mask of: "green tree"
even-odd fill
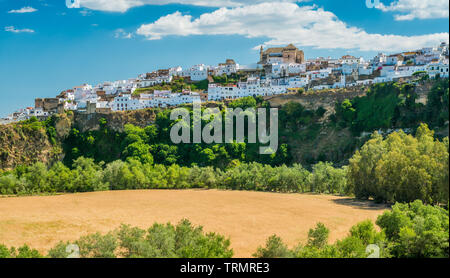
[[[399,203],[394,205],[391,211],[386,212],[378,218],[376,223],[385,231],[387,239],[391,242],[390,251],[394,257],[412,257],[416,258],[431,257],[449,257],[449,216],[448,211],[438,207],[424,205],[420,200],[407,204],[403,204]]]
[[[385,139],[376,132],[369,141],[350,159],[347,178],[349,187],[359,199],[372,197],[378,202],[409,202],[419,199],[427,203],[448,203],[448,137],[442,142],[434,138],[434,133],[423,124],[417,129],[416,138],[401,131],[392,133]]]
[[[310,246],[318,248],[322,248],[327,245],[329,234],[329,229],[325,227],[326,226],[322,223],[317,223],[316,228],[314,229],[310,229],[308,233],[308,246]]]
[[[253,255],[253,257],[260,258],[287,258],[292,257],[293,254],[283,242],[281,238],[275,235],[272,235],[267,239],[265,247],[258,247],[257,251]]]

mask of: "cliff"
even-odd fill
[[[48,163],[58,157],[61,153],[61,148],[52,145],[45,129],[41,127],[39,128],[31,129],[18,124],[0,125],[0,169],[11,169],[22,164],[29,164],[40,161],[46,163]]]
[[[81,112],[69,112],[55,116],[46,122],[26,122],[4,125],[0,125],[0,169],[10,169],[22,164],[29,164],[39,161],[49,163],[65,158],[62,145],[72,128],[76,128],[82,132],[99,130],[101,119],[105,119],[108,128],[118,132],[123,132],[125,124],[129,123],[137,126],[144,127],[155,123],[156,116],[160,109],[146,109],[134,111],[89,114]],[[319,122],[307,126],[302,129],[294,136],[287,136],[284,141],[288,143],[291,149],[294,160],[302,163],[324,158],[329,161],[345,161],[350,153],[362,143],[361,138],[356,137],[347,129],[337,130],[327,124],[330,115],[335,114],[335,104],[344,100],[366,95],[366,89],[357,88],[351,89],[327,90],[312,93],[296,94],[289,94],[265,97],[272,107],[280,107],[289,102],[296,102],[301,104],[307,109],[316,110],[320,107],[324,108],[325,112]],[[429,81],[415,87],[418,98],[416,102],[426,104],[427,96],[433,83]],[[448,124],[444,130],[436,130],[437,134],[448,137]]]
[[[107,127],[115,131],[122,132],[125,124],[132,124],[137,126],[144,127],[153,124],[155,120],[158,109],[142,109],[144,110],[129,111],[106,113],[98,113],[92,114],[82,113],[78,112],[74,114],[74,126],[82,132],[94,130],[98,130],[100,127],[100,121],[102,118],[106,119]]]

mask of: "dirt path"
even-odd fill
[[[26,243],[44,253],[61,240],[76,240],[82,235],[99,231],[105,233],[116,228],[122,223],[147,228],[155,222],[169,222],[176,223],[183,218],[187,218],[196,225],[203,225],[205,230],[217,232],[230,237],[236,257],[250,257],[256,250],[258,246],[264,244],[266,239],[273,234],[281,236],[285,242],[292,246],[300,241],[306,241],[308,230],[318,222],[323,222],[330,230],[332,241],[346,236],[350,227],[356,223],[366,219],[376,220],[386,207],[363,202],[354,202],[347,198],[322,195],[296,194],[208,190],[141,190],[137,191],[117,191],[71,194],[55,196],[43,196],[0,198],[0,242],[9,246],[18,246]]]

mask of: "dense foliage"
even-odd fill
[[[234,160],[226,170],[215,169],[211,167],[184,167],[174,164],[169,166],[147,163],[135,158],[130,158],[125,162],[120,160],[104,165],[103,163],[97,164],[92,159],[81,157],[73,161],[72,170],[60,162],[56,163],[48,169],[43,163],[38,163],[25,167],[18,167],[12,172],[3,174],[0,178],[0,194],[33,194],[63,192],[82,192],[106,190],[145,189],[216,188],[242,190],[251,190],[281,192],[310,192],[344,194],[348,191],[346,186],[345,169],[334,168],[330,163],[320,163],[315,165],[312,172],[305,169],[299,165],[274,167],[257,163],[241,163]]]
[[[445,79],[438,79],[430,91],[427,97],[427,103],[425,109],[425,122],[432,126],[442,126],[449,121],[449,78]]]
[[[59,161],[48,168],[41,162],[28,166],[21,166],[10,172],[6,172],[0,175],[0,194],[33,194],[63,192],[81,192],[105,190],[143,189],[217,188],[222,189],[267,191],[274,192],[309,192],[351,195],[365,199],[371,198],[378,202],[409,202],[419,199],[431,204],[447,204],[449,199],[448,186],[449,182],[448,167],[448,137],[441,141],[434,139],[433,134],[424,124],[417,129],[416,136],[407,135],[401,131],[390,134],[385,139],[377,132],[350,160],[350,164],[341,168],[336,168],[330,163],[321,162],[315,165],[309,170],[297,164],[276,166],[258,163],[243,163],[236,159],[230,161],[224,168],[194,165],[187,167],[176,164],[176,155],[171,147],[167,148],[160,144],[153,145],[148,149],[142,146],[155,134],[150,128],[143,129],[132,126],[127,127],[127,136],[124,140],[128,145],[123,153],[127,156],[126,161],[118,160],[106,164],[102,162],[96,163],[92,158],[78,157],[69,168]],[[240,144],[228,144],[238,153],[244,146]],[[160,160],[171,161],[170,165],[154,164],[155,160]],[[215,155],[211,153],[203,153],[206,157]]]
[[[322,118],[326,111],[322,106],[316,110],[306,109],[301,103],[289,102],[279,107],[279,147],[275,155],[259,155],[260,144],[248,144],[247,137],[244,143],[224,144],[174,144],[170,139],[170,129],[176,122],[170,120],[171,109],[155,109],[156,117],[155,124],[144,128],[126,125],[123,133],[110,130],[104,118],[98,131],[81,132],[75,127],[64,141],[64,164],[70,167],[75,159],[82,156],[92,158],[97,162],[103,161],[107,163],[132,156],[140,156],[143,162],[152,160],[157,164],[169,165],[176,164],[183,166],[212,166],[224,169],[234,160],[247,163],[256,162],[278,166],[285,164],[301,163],[308,168],[320,161],[330,161],[341,165],[347,163],[348,159],[368,138],[358,138],[360,132],[365,131],[369,132],[380,129],[399,128],[417,128],[421,122],[427,123],[433,128],[443,126],[448,119],[448,79],[433,80],[426,105],[421,103],[415,85],[408,84],[386,83],[376,84],[370,87],[366,96],[353,98],[336,104],[336,113],[330,115],[331,123],[324,122]],[[346,138],[345,143],[335,146],[327,144],[321,147],[319,152],[309,151],[302,149],[302,155],[296,155],[293,149],[298,144],[302,145],[315,142],[322,132],[331,132],[335,129],[338,134],[347,127],[355,134]],[[259,97],[246,97],[226,103],[217,103],[222,115],[226,108],[269,108],[270,104]],[[203,119],[202,127],[210,121]],[[193,127],[191,123],[191,135]]]
[[[21,247],[17,248],[13,247],[9,248],[6,246],[2,244],[0,244],[0,258],[41,258],[43,257],[39,252],[38,250],[30,248],[29,246],[25,244]]]
[[[336,168],[330,163],[320,162],[308,170],[297,164],[277,166],[257,163],[243,163],[238,159],[232,160],[222,167],[200,166],[185,167],[177,164],[175,149],[159,144],[149,146],[145,143],[154,140],[156,132],[152,126],[144,129],[127,125],[127,135],[124,140],[128,145],[125,149],[126,161],[116,160],[110,163],[97,163],[91,158],[80,157],[74,160],[70,168],[58,161],[49,168],[39,162],[29,166],[21,166],[10,172],[6,172],[0,175],[0,194],[36,194],[50,192],[82,192],[104,190],[180,188],[215,188],[239,190],[251,190],[281,192],[309,192],[354,195],[358,198],[372,198],[379,202],[409,202],[419,199],[426,203],[447,204],[449,199],[448,186],[449,179],[448,170],[448,137],[441,141],[434,139],[433,132],[428,129],[426,125],[420,125],[415,136],[407,135],[401,131],[390,134],[384,139],[379,133],[374,133],[372,137],[350,160],[349,166]],[[228,144],[237,155],[244,148],[244,144]],[[166,165],[153,163],[162,160],[172,161]],[[215,155],[212,153],[203,153],[207,157]]]
[[[417,130],[415,137],[408,135],[401,131],[392,133],[385,140],[379,133],[374,133],[372,137],[350,160],[348,171],[348,184],[351,191],[359,198],[373,198],[378,201],[391,202],[409,202],[419,199],[427,203],[442,204],[447,204],[449,200],[449,155],[448,151],[449,145],[448,137],[441,141],[434,139],[433,132],[425,125],[421,125]]]
[[[46,120],[44,121],[40,121],[35,117],[34,116],[29,119],[21,122],[15,125],[16,128],[20,128],[25,134],[35,134],[41,131],[44,131],[48,137],[49,140],[53,145],[56,144],[56,130],[54,126],[55,125],[56,117],[50,117]]]
[[[202,226],[194,226],[188,220],[184,219],[175,226],[169,223],[165,224],[160,224],[156,223],[146,230],[127,225],[123,225],[119,228],[111,232],[104,235],[97,233],[84,236],[73,242],[60,242],[48,252],[47,258],[67,258],[73,256],[84,258],[198,258],[229,258],[233,256],[233,251],[230,247],[230,241],[223,236],[215,233],[204,233]],[[30,258],[43,257],[37,250],[31,249],[26,245],[17,250],[13,248],[8,249],[5,245],[0,245],[0,258]],[[71,247],[76,245],[76,249]]]
[[[64,162],[67,166],[71,166],[73,160],[82,156],[92,158],[97,162],[111,162],[118,159],[125,160],[129,157],[138,157],[143,162],[153,161],[158,164],[169,165],[176,164],[184,166],[212,166],[224,169],[231,161],[236,160],[243,162],[258,162],[273,165],[289,164],[291,160],[287,144],[281,143],[276,153],[272,155],[261,155],[259,151],[260,143],[249,144],[247,139],[242,143],[212,144],[174,144],[170,139],[170,129],[176,122],[170,120],[171,109],[157,111],[155,124],[144,128],[139,127],[129,124],[125,125],[123,134],[106,128],[106,123],[102,122],[99,130],[82,133],[74,127],[68,138],[64,141],[65,155]],[[263,103],[261,98],[248,97],[236,100],[227,105],[231,108],[255,108],[262,105],[267,107],[267,103]],[[281,109],[281,113],[285,116],[287,107]],[[221,112],[222,117],[227,107],[223,106]],[[202,127],[210,121],[203,119]],[[193,133],[193,127],[191,123],[191,136]],[[304,110],[300,105],[295,107]]]
[[[300,244],[290,250],[276,234],[269,237],[264,247],[259,247],[253,257],[262,258],[366,258],[370,256],[385,258],[393,257],[398,258],[408,257],[413,258],[429,258],[436,257],[449,258],[449,217],[448,210],[424,204],[419,200],[409,204],[398,203],[393,206],[392,211],[386,211],[383,215],[379,216],[376,222],[382,231],[378,232],[370,220],[359,223],[351,228],[348,236],[332,245],[328,243],[329,230],[321,223],[309,231],[307,245]],[[375,250],[368,245],[376,245]]]
[[[433,127],[442,127],[448,121],[449,87],[448,79],[439,79],[433,81],[433,85],[428,95],[427,104],[425,105],[417,101],[419,97],[415,89],[415,85],[410,84],[384,83],[375,84],[369,88],[366,96],[361,97],[357,97],[351,100],[347,99],[340,103],[336,103],[336,114],[332,119],[342,127],[350,127],[354,132],[371,131],[383,128],[400,128],[415,127],[422,122],[426,123]]]
[[[399,203],[394,205],[391,211],[388,211],[379,217],[376,223],[383,229],[390,244],[390,253],[395,257],[412,257],[416,258],[427,257],[449,257],[449,211],[438,207],[424,205],[421,201],[418,200],[409,204],[403,204]]]

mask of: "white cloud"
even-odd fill
[[[35,12],[38,10],[30,6],[29,6],[16,10],[11,10],[7,12],[10,13],[30,13]]]
[[[363,30],[355,27],[351,27],[341,21],[332,13],[313,6],[301,6],[291,3],[264,3],[260,4],[231,8],[222,8],[210,13],[206,13],[195,19],[190,15],[184,15],[179,12],[167,15],[150,24],[141,25],[135,33],[142,35],[151,40],[157,40],[170,35],[182,36],[197,35],[240,35],[250,38],[260,37],[269,39],[264,45],[282,45],[290,43],[294,43],[299,46],[309,46],[318,48],[329,49],[341,48],[346,49],[357,49],[363,51],[396,51],[406,49],[416,49],[424,46],[435,45],[443,41],[448,41],[448,33],[439,33],[416,36],[409,36],[374,34],[370,34]]]
[[[114,36],[115,38],[120,39],[130,39],[134,36],[132,35],[134,34],[126,32],[124,29],[120,28],[116,30],[115,29]]]
[[[449,0],[398,0],[393,2],[392,2],[387,6],[381,3],[377,8],[381,9],[382,11],[395,13],[395,19],[400,21],[403,20],[424,19],[443,18],[449,18]]]
[[[34,33],[34,30],[30,29],[17,29],[13,26],[9,26],[5,27],[5,29],[6,32],[19,33]]]
[[[95,10],[115,12],[124,12],[131,8],[146,5],[156,5],[179,4],[191,5],[209,7],[235,7],[245,5],[256,4],[269,1],[270,0],[79,0],[79,6]],[[308,1],[310,0],[276,0],[279,2],[301,2]]]

